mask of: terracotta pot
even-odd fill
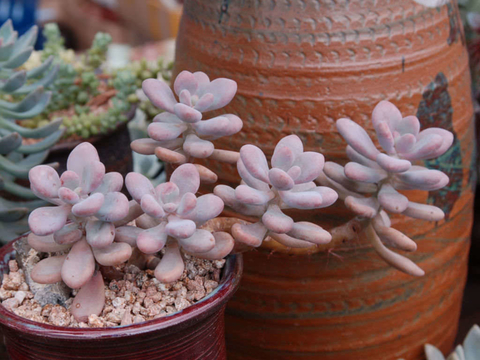
[[[12,360],[61,360],[78,359],[153,360],[157,359],[168,360],[226,360],[224,332],[224,309],[228,300],[238,288],[243,266],[241,255],[228,256],[220,285],[208,297],[178,313],[158,319],[135,325],[117,328],[93,329],[66,328],[33,322],[20,317],[0,306],[0,327],[3,333],[8,353]],[[0,275],[8,269],[8,260],[14,257],[12,242],[0,249]]]
[[[444,190],[427,193],[414,192],[408,195],[414,201],[428,202],[442,208],[447,214],[446,220],[434,224],[398,216],[393,218],[393,225],[417,241],[419,251],[409,256],[428,273],[422,278],[411,278],[387,266],[363,240],[333,244],[329,247],[291,254],[275,245],[245,254],[246,271],[240,289],[227,308],[227,341],[230,359],[337,359],[423,359],[423,343],[429,342],[445,350],[451,348],[455,335],[466,274],[472,212],[473,116],[467,55],[456,3],[432,9],[406,0],[350,1],[319,1],[315,0],[259,1],[186,0],[177,41],[175,73],[185,69],[206,72],[211,78],[228,77],[238,82],[238,95],[224,110],[238,115],[245,121],[241,134],[216,141],[217,148],[238,150],[245,143],[257,144],[270,156],[276,143],[282,136],[294,133],[302,137],[306,150],[322,151],[328,161],[345,162],[345,143],[335,129],[335,119],[348,117],[361,124],[373,135],[370,116],[375,105],[384,98],[396,104],[404,115],[417,114],[424,128],[439,126],[455,132],[453,148],[438,160],[426,162],[427,166],[444,170],[452,181]],[[331,208],[305,215],[293,213],[294,218],[314,221],[327,229],[345,222],[353,216],[340,203]],[[210,162],[210,168],[219,174],[221,183],[238,184],[235,167]]]

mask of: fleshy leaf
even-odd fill
[[[337,120],[336,124],[338,130],[342,136],[350,146],[360,154],[371,160],[375,160],[379,152],[376,148],[371,139],[366,132],[361,126],[349,119],[344,118]]]
[[[280,233],[286,233],[292,230],[293,226],[293,219],[283,213],[277,205],[270,205],[265,213],[262,217],[262,221],[266,228],[273,232]]]
[[[377,163],[381,166],[383,170],[390,172],[396,173],[400,172],[404,172],[410,169],[411,165],[410,161],[396,158],[389,156],[385,154],[379,154],[376,159]]]
[[[138,246],[136,245],[137,241],[137,238],[139,235],[143,230],[142,229],[135,226],[130,226],[126,225],[126,226],[117,227],[115,230],[115,242],[123,242],[128,244],[133,247]]]
[[[155,190],[151,182],[144,175],[132,172],[127,174],[125,181],[125,184],[130,195],[139,203],[144,195],[149,194],[155,197]]]
[[[191,193],[196,194],[200,185],[200,180],[197,168],[192,164],[185,164],[178,167],[172,174],[169,181],[177,185],[179,189],[179,195],[182,196],[186,193]]]
[[[197,203],[197,199],[195,195],[191,193],[186,193],[181,199],[179,205],[177,209],[177,214],[181,216],[183,216],[187,215],[192,212],[195,208]]]
[[[66,256],[65,254],[60,256],[54,256],[46,258],[37,263],[32,270],[30,275],[33,281],[42,284],[52,284],[58,282],[62,280],[61,272],[62,266],[65,260]]]
[[[188,123],[196,123],[200,121],[202,117],[202,113],[198,111],[191,107],[181,103],[176,103],[173,108],[173,112],[182,120]]]
[[[97,193],[97,192],[102,193],[105,195],[110,192],[120,192],[123,186],[123,178],[121,174],[117,172],[110,172],[105,174],[103,178],[102,183],[96,188],[94,192]]]
[[[214,151],[214,147],[213,143],[207,140],[200,139],[199,137],[194,134],[188,134],[183,145],[183,150],[188,154],[193,157],[197,158],[201,158],[201,159],[209,157]]]
[[[409,202],[407,197],[397,192],[391,185],[387,183],[381,186],[380,190],[377,196],[379,202],[385,210],[395,213],[402,213],[407,207]]]
[[[78,292],[69,308],[70,312],[78,322],[88,322],[88,317],[93,314],[96,315],[100,315],[105,304],[105,293],[103,277],[100,271],[97,271],[91,278]]]
[[[368,218],[372,218],[376,216],[378,212],[379,204],[375,198],[362,198],[350,196],[346,196],[345,203],[346,207],[358,215]]]
[[[86,230],[86,239],[89,244],[94,248],[104,248],[110,245],[113,241],[115,237],[115,227],[112,223],[100,221],[93,220],[89,220],[87,223],[85,230]]]
[[[254,188],[262,191],[269,190],[269,185],[265,182],[256,178],[251,174],[250,173],[245,166],[241,158],[237,161],[237,170],[240,176],[246,184]]]
[[[183,248],[188,252],[193,254],[200,253],[204,253],[209,251],[213,249],[215,245],[215,239],[213,235],[209,231],[201,229],[197,229],[192,236],[183,239],[179,239],[179,242],[182,248]]]
[[[268,174],[271,185],[279,190],[283,191],[292,189],[295,183],[294,182],[290,175],[281,169],[277,168],[274,168],[270,169]]]
[[[147,214],[152,217],[157,218],[161,218],[165,216],[165,212],[163,208],[158,202],[155,198],[155,197],[149,194],[147,194],[142,197],[141,202],[142,210]]]
[[[70,245],[79,240],[83,237],[83,232],[79,228],[77,223],[69,223],[53,234],[53,238],[56,243],[62,245]]]
[[[144,253],[148,254],[152,254],[158,252],[164,247],[167,240],[166,226],[166,222],[162,222],[162,223],[156,226],[149,229],[143,231],[138,235],[137,240],[137,245],[138,249]]]
[[[215,241],[215,245],[210,251],[195,254],[195,256],[202,259],[213,260],[218,260],[222,259],[228,255],[233,250],[234,246],[234,241],[232,237],[229,233],[225,232],[214,232],[213,234]]]
[[[252,224],[245,224],[237,223],[232,226],[231,232],[235,240],[241,242],[245,244],[253,247],[257,247],[261,245],[267,233],[268,229],[260,222]]]
[[[240,154],[241,160],[250,174],[257,179],[262,181],[269,184],[268,173],[269,170],[267,160],[263,152],[257,147],[253,145],[248,144],[243,146],[240,150]]]
[[[266,204],[276,196],[272,191],[260,191],[246,185],[239,185],[235,190],[235,195],[237,200],[243,203],[251,205],[262,205]]]
[[[39,165],[32,168],[29,172],[29,179],[31,186],[32,190],[43,198],[57,198],[58,191],[61,185],[61,182],[58,174],[52,167],[45,165]]]
[[[83,178],[83,173],[86,169],[90,167],[91,163],[100,161],[97,151],[93,145],[87,142],[83,142],[75,147],[69,155],[67,161],[67,169],[75,172],[79,176],[79,180]]]
[[[280,196],[285,204],[290,208],[303,209],[316,209],[322,207],[323,203],[322,197],[320,193],[315,191],[282,191],[279,192]],[[280,233],[280,231],[274,231]]]
[[[151,138],[155,140],[160,141],[172,140],[178,138],[184,131],[188,129],[188,125],[181,123],[180,124],[168,123],[152,122],[148,127],[148,134]]]
[[[84,239],[75,243],[66,258],[62,266],[61,275],[62,273],[62,278],[66,285],[73,289],[79,288],[85,285],[91,278],[95,270],[95,262],[92,251],[86,240]]]
[[[104,203],[105,199],[104,195],[100,193],[95,193],[83,200],[74,205],[71,210],[74,215],[81,217],[91,216],[98,212]]]
[[[345,165],[344,171],[347,177],[352,180],[357,181],[371,183],[377,183],[386,178],[388,174],[383,170],[370,168],[354,162],[350,162]]]
[[[174,106],[177,102],[171,89],[165,82],[157,80],[157,79],[145,79],[142,84],[142,88],[145,94],[154,105],[159,108],[167,111],[173,114],[174,110]]]
[[[70,206],[64,205],[66,206],[44,207],[35,209],[30,215],[28,221],[31,231],[38,235],[43,236],[51,234],[61,229],[65,224],[70,210]]]
[[[95,258],[98,263],[104,266],[113,266],[118,265],[127,261],[131,257],[132,253],[132,248],[129,244],[125,243],[118,243],[114,242],[109,245],[103,248],[94,248],[93,253]]]
[[[129,202],[127,198],[123,193],[117,192],[111,192],[106,194],[104,203],[101,207],[97,212],[96,215],[100,220],[109,222],[113,222],[120,221],[128,215],[129,211]]]
[[[194,221],[199,226],[203,224],[207,221],[216,217],[222,212],[224,208],[224,204],[221,198],[215,195],[211,194],[201,195],[197,200],[196,207],[194,211],[185,216],[185,217]]]
[[[409,202],[407,207],[403,214],[413,218],[426,220],[431,221],[439,221],[443,219],[445,215],[443,211],[439,208],[435,206],[417,203],[413,202]]]
[[[56,252],[65,251],[72,246],[69,244],[62,245],[55,242],[52,234],[45,236],[40,236],[36,235],[32,232],[28,234],[27,240],[29,245],[34,249],[39,252]]]
[[[160,262],[155,269],[154,273],[156,278],[160,281],[164,283],[169,283],[178,280],[183,274],[184,268],[184,264],[177,242],[173,242],[168,244],[165,250],[165,253]]]
[[[308,222],[294,222],[292,230],[287,234],[294,238],[310,242],[316,244],[325,244],[330,242],[332,238],[331,234],[323,229],[319,226],[315,224]]]
[[[165,229],[167,234],[175,238],[184,239],[192,236],[196,229],[196,225],[193,221],[184,219],[177,219],[175,220],[169,220],[168,224],[167,224]]]

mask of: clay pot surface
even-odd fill
[[[327,161],[346,163],[345,143],[336,130],[335,121],[345,116],[361,124],[375,138],[370,118],[373,108],[380,100],[389,100],[399,108],[404,116],[417,115],[423,128],[442,127],[456,134],[452,148],[440,158],[419,164],[445,171],[450,178],[450,184],[442,190],[430,192],[407,192],[412,201],[431,203],[443,209],[447,215],[445,220],[433,224],[396,215],[392,217],[393,227],[404,232],[418,243],[418,250],[408,256],[426,271],[424,278],[415,278],[402,274],[386,265],[362,239],[334,245],[322,252],[289,254],[270,246],[245,254],[246,270],[241,287],[227,309],[227,341],[230,359],[315,360],[319,359],[356,360],[424,359],[423,346],[427,341],[446,352],[453,346],[466,276],[472,212],[474,177],[474,132],[469,70],[463,32],[457,6],[454,2],[437,8],[428,8],[409,0],[348,1],[280,0],[256,1],[186,0],[177,42],[174,76],[183,70],[206,72],[211,78],[228,77],[238,82],[237,96],[222,112],[235,113],[245,122],[242,133],[216,141],[216,148],[238,150],[245,143],[257,144],[269,157],[280,137],[294,133],[304,141],[305,150],[322,152]],[[335,206],[315,212],[291,212],[292,217],[317,223],[326,229],[345,223],[353,217],[338,201]],[[209,167],[219,175],[219,182],[237,186],[238,177],[235,167],[206,160]],[[212,117],[218,113],[204,114],[204,120]]]
[[[67,328],[37,323],[20,317],[0,306],[0,325],[9,356],[15,360],[64,360],[75,359],[156,360],[211,360],[226,360],[224,332],[224,312],[226,303],[238,287],[243,267],[242,255],[233,255],[228,257],[220,284],[208,297],[176,314],[139,324],[116,328],[89,329]],[[8,272],[8,260],[14,257],[12,242],[0,249],[0,273]]]

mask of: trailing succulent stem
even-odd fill
[[[33,27],[19,38],[9,19],[0,29],[0,170],[0,189],[3,193],[0,199],[0,242],[5,243],[15,238],[28,230],[26,218],[29,212],[41,204],[31,190],[19,184],[18,179],[27,179],[29,170],[34,166],[42,163],[48,155],[49,150],[62,136],[63,130],[59,128],[62,120],[56,120],[45,126],[33,130],[22,127],[15,122],[16,119],[28,119],[41,113],[50,101],[51,93],[45,90],[55,79],[59,67],[52,65],[52,57],[47,58],[38,67],[27,70],[18,70],[29,58],[33,51],[33,46],[36,40],[38,31],[37,27]],[[33,144],[25,144],[24,139],[43,139]]]

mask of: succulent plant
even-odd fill
[[[224,150],[216,150],[211,141],[223,136],[230,136],[241,130],[243,124],[240,118],[232,114],[226,114],[206,120],[202,120],[204,112],[220,109],[229,103],[236,93],[237,85],[233,80],[221,78],[211,81],[205,73],[201,72],[191,73],[183,70],[176,78],[174,84],[174,92],[178,96],[179,102],[170,88],[165,82],[155,79],[148,79],[143,82],[143,91],[153,104],[164,111],[155,117],[152,124],[148,128],[148,133],[151,139],[140,139],[132,142],[132,149],[139,153],[148,155],[155,154],[159,159],[169,163],[182,164],[190,161],[194,158],[207,158],[218,159],[235,163],[238,158],[238,153]],[[217,176],[203,166],[197,165],[203,181],[216,182]]]
[[[32,232],[28,238],[29,244],[38,251],[51,252],[63,252],[68,250],[68,254],[62,254],[49,257],[39,262],[32,271],[32,280],[41,283],[52,283],[63,280],[66,285],[74,289],[81,288],[73,304],[81,303],[72,308],[72,313],[78,320],[104,307],[102,297],[94,300],[84,295],[87,290],[96,292],[99,287],[103,290],[103,281],[101,275],[95,275],[96,263],[105,266],[113,266],[127,261],[132,253],[132,248],[128,243],[115,242],[115,222],[124,219],[129,213],[129,202],[125,195],[119,192],[123,186],[123,177],[115,172],[105,173],[105,166],[100,162],[96,149],[89,143],[82,143],[71,152],[67,161],[67,170],[60,177],[53,168],[43,165],[35,166],[29,173],[32,191],[39,197],[57,205],[53,207],[43,207],[35,210],[30,214],[28,222]]]
[[[212,259],[220,259],[229,254],[233,247],[233,240],[229,234],[222,232],[212,232],[199,228],[208,221],[216,217],[223,211],[224,205],[220,198],[212,194],[201,195],[197,200],[196,194],[200,184],[200,178],[197,168],[192,164],[182,164],[172,174],[169,181],[154,187],[146,177],[137,173],[129,173],[126,178],[126,187],[133,198],[141,207],[145,214],[138,218],[136,223],[138,227],[127,226],[118,228],[119,236],[134,239],[137,247],[144,254],[154,254],[165,248],[165,253],[155,269],[155,275],[158,280],[168,283],[177,280],[183,274],[184,266],[180,250],[201,258]]]
[[[236,189],[223,185],[216,186],[214,192],[229,206],[241,214],[259,217],[260,221],[248,225],[237,223],[232,228],[232,234],[236,240],[254,247],[260,246],[265,238],[269,236],[287,247],[310,247],[316,244],[328,243],[331,239],[331,235],[319,226],[308,222],[296,222],[281,210],[286,209],[317,209],[329,206],[335,202],[338,196],[335,191],[328,187],[318,186],[313,182],[321,173],[324,163],[324,156],[315,152],[304,152],[301,140],[295,134],[282,138],[275,148],[272,158],[270,169],[264,153],[257,147],[252,145],[244,145],[240,150],[240,157],[237,162],[237,170],[243,181]]]
[[[52,65],[52,58],[48,58],[43,64],[28,71],[17,69],[25,63],[33,51],[33,45],[36,40],[38,32],[37,27],[32,27],[29,31],[19,38],[17,32],[13,28],[10,19],[0,28],[0,94],[1,98],[0,103],[0,190],[10,194],[12,198],[23,199],[28,201],[11,201],[0,197],[0,241],[4,243],[27,231],[26,215],[33,209],[42,204],[29,189],[18,184],[17,179],[26,179],[29,171],[32,167],[43,162],[48,155],[49,150],[61,136],[63,132],[60,128],[61,120],[56,120],[46,126],[33,130],[27,129],[15,123],[14,119],[27,119],[41,113],[49,101],[52,94],[44,89],[54,80],[57,73],[57,67]],[[44,139],[32,144],[24,144],[24,138],[37,139]]]
[[[450,354],[447,360],[475,360],[480,359],[480,328],[478,325],[474,325],[468,333],[462,345],[457,346],[452,354]],[[434,346],[426,343],[425,348],[425,353],[428,360],[445,360],[445,358],[441,352]]]
[[[378,254],[386,261],[397,268],[412,275],[422,276],[424,272],[410,260],[386,248],[382,243],[406,251],[416,251],[416,243],[402,233],[390,227],[391,223],[386,211],[428,221],[438,221],[444,218],[444,213],[439,207],[412,202],[397,190],[411,190],[415,189],[429,191],[440,189],[449,183],[448,176],[440,171],[428,169],[422,166],[412,164],[412,162],[436,158],[447,151],[453,142],[453,133],[440,128],[431,128],[421,131],[419,120],[414,116],[403,117],[399,110],[390,102],[382,101],[375,108],[372,114],[372,122],[379,142],[385,153],[378,151],[365,129],[349,119],[341,119],[336,122],[338,130],[347,143],[346,152],[351,161],[343,167],[333,162],[326,162],[324,169],[324,174],[319,177],[319,183],[332,187],[337,191],[347,207],[365,221],[367,234]]]

